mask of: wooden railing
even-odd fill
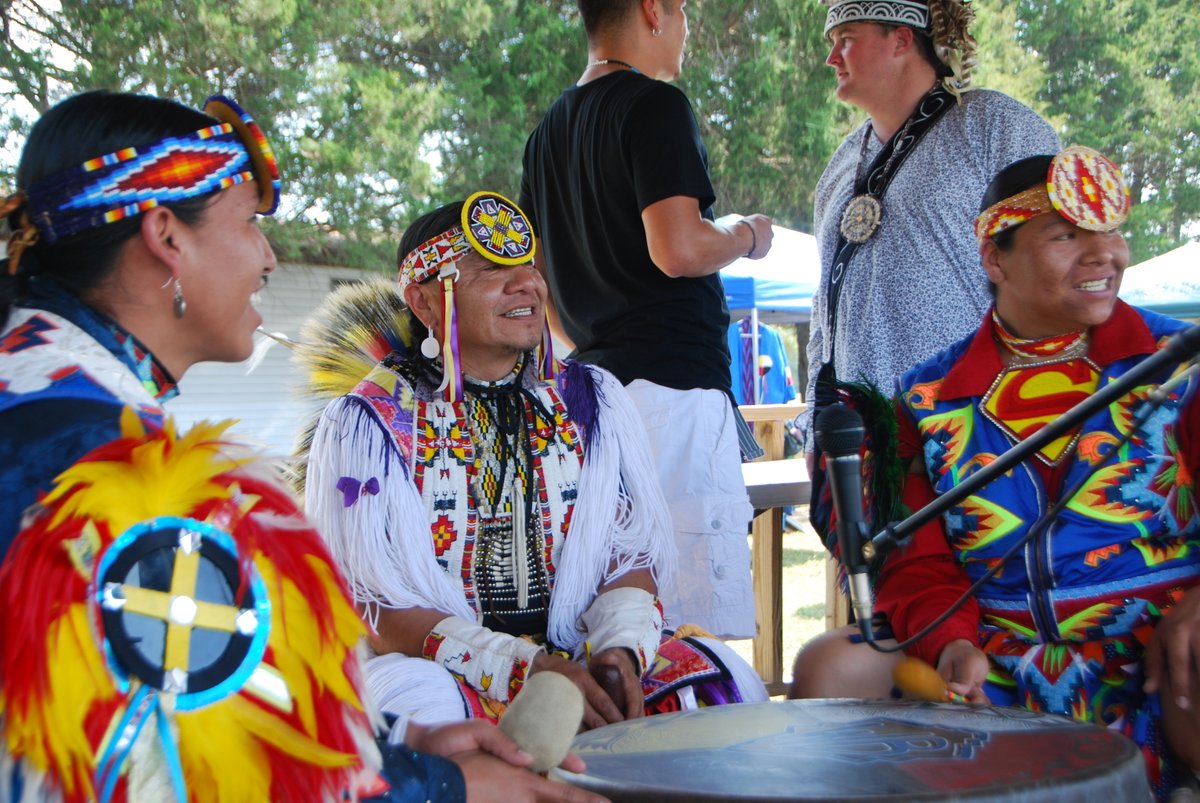
[[[756,604],[757,634],[753,642],[753,664],[772,695],[782,694],[787,688],[783,680],[782,595],[782,565],[783,507],[806,504],[809,497],[809,482],[803,459],[784,460],[784,432],[786,425],[806,409],[801,405],[744,405],[739,408],[744,418],[753,424],[756,437],[766,453],[758,461],[742,465],[749,498],[757,513],[752,524],[752,581]]]

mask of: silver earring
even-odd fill
[[[174,315],[177,319],[181,319],[184,315],[186,311],[187,305],[184,298],[180,281],[176,279],[174,285],[174,290],[173,309]]]
[[[662,31],[659,27],[652,28],[652,36],[656,38],[662,36]]]
[[[428,327],[428,336],[421,342],[420,349],[421,353],[426,359],[433,360],[440,354],[441,348],[440,344],[434,334],[432,327]]]

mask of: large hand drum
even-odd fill
[[[588,773],[580,775],[554,770],[555,777],[621,801],[765,801],[970,799],[983,801],[1062,800],[1150,800],[1141,756],[1131,741],[1102,728],[1059,717],[1014,709],[941,703],[840,700],[809,700],[714,707],[617,723],[579,735],[571,748],[587,761]]]

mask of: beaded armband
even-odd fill
[[[523,685],[535,658],[544,648],[524,639],[493,631],[458,617],[448,617],[437,624],[426,638],[422,648],[422,657],[437,662],[459,680],[490,699],[506,703],[512,700]]]

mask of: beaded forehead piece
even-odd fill
[[[147,145],[127,148],[97,157],[34,182],[26,191],[30,221],[47,243],[145,212],[159,205],[203,195],[249,181],[257,181],[259,190],[258,213],[271,214],[277,207],[280,189],[279,172],[272,149],[258,126],[242,108],[229,99],[215,94],[206,101],[204,111],[222,122],[188,134],[171,136]]]
[[[515,203],[500,194],[485,191],[475,193],[464,202],[460,217],[460,224],[425,241],[407,254],[401,264],[399,281],[402,289],[410,283],[420,283],[434,276],[472,251],[497,264],[512,265],[522,264],[532,259],[536,248],[532,229],[525,215]]]
[[[1107,157],[1095,150],[1084,146],[1071,146],[1060,152],[1051,162],[1046,181],[993,204],[978,216],[975,228],[977,238],[980,242],[1001,232],[1019,225],[1041,214],[1056,212],[1073,224],[1086,230],[1109,232],[1118,229],[1127,218],[1131,203],[1129,192],[1118,167]]]
[[[453,287],[460,274],[455,264],[466,255],[475,252],[494,264],[514,266],[529,263],[535,254],[536,244],[532,228],[522,210],[512,201],[498,193],[482,191],[468,197],[461,209],[460,224],[425,241],[408,253],[401,262],[399,280],[402,294],[407,286],[436,277],[442,281],[443,333],[440,345],[430,336],[431,352],[425,355],[431,359],[440,354],[443,364],[443,379],[438,389],[447,401],[456,402],[462,398],[462,374],[458,340],[458,325]],[[540,375],[544,379],[552,379],[556,373],[548,328],[544,326]]]

